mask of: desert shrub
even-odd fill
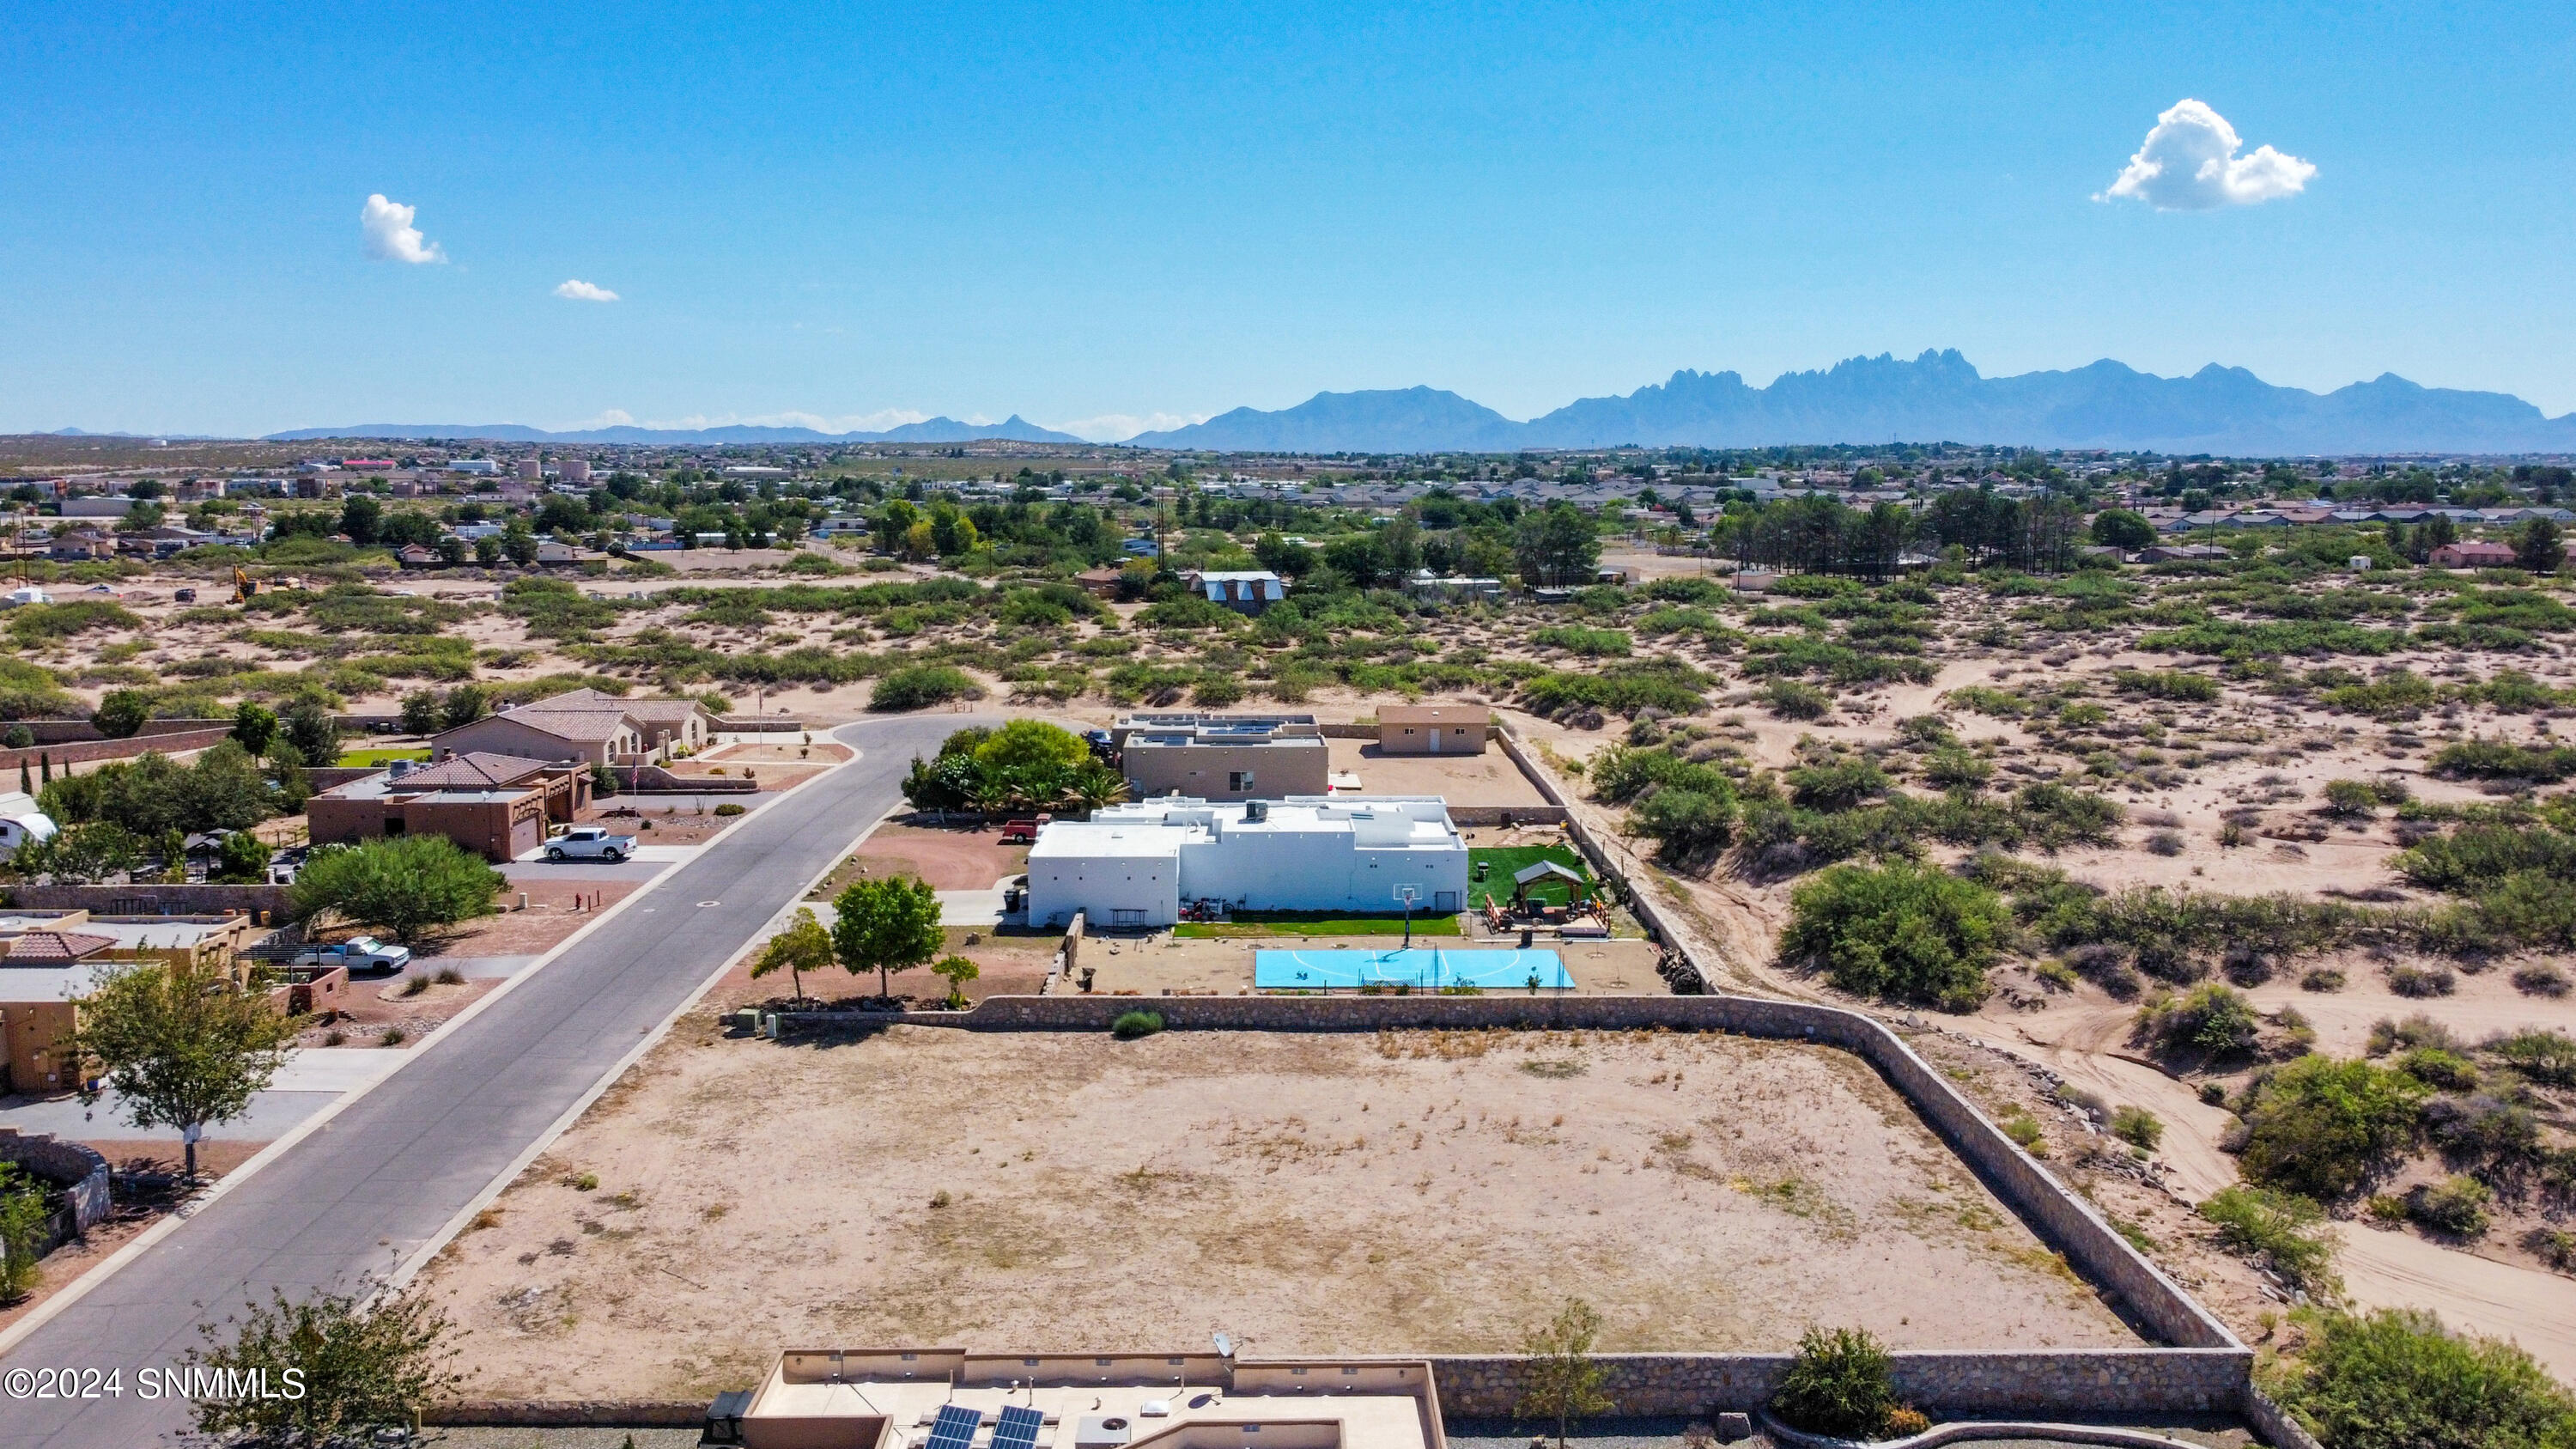
[[[2566,972],[2552,963],[2540,962],[2519,967],[2512,973],[2511,980],[2515,987],[2526,994],[2551,997],[2562,997],[2569,993],[2570,981]]]
[[[873,711],[899,711],[917,709],[954,700],[980,698],[985,690],[961,670],[945,665],[921,664],[901,667],[881,677],[873,687],[868,708]]]
[[[2390,989],[2401,997],[2420,998],[2450,995],[2456,986],[2456,975],[2449,968],[2440,966],[2422,967],[2401,964],[2388,969],[2386,976]]]
[[[2475,1066],[2464,1058],[2437,1047],[2423,1046],[2408,1050],[2391,1064],[2397,1069],[2437,1090],[2454,1091],[2474,1090],[2479,1080]]]
[[[2369,1030],[2367,1052],[2376,1058],[2400,1047],[2410,1049],[2427,1047],[2457,1053],[2463,1045],[2448,1027],[2423,1013],[2417,1011],[2400,1020],[2380,1019]]]
[[[1782,960],[1822,968],[1838,988],[1859,994],[1930,1003],[1952,1010],[1972,1010],[1986,995],[1985,969],[1996,957],[2011,918],[2000,897],[1983,885],[1935,870],[1899,862],[1875,869],[1841,865],[1799,885],[1791,896],[1792,917],[1780,944]]]
[[[2438,1184],[2419,1184],[2406,1195],[2407,1217],[2430,1230],[2461,1238],[2483,1237],[2489,1226],[2489,1209],[2493,1201],[2493,1191],[2471,1176],[2453,1176]]]
[[[1171,630],[1208,630],[1231,631],[1247,623],[1244,616],[1225,606],[1195,595],[1184,595],[1151,605],[1139,612],[1138,620],[1147,627]]]
[[[2555,1086],[2576,1086],[2576,1039],[2554,1029],[2529,1028],[2489,1042],[2485,1050],[2529,1079]]]
[[[1548,672],[1534,676],[1522,684],[1523,700],[1533,713],[1552,718],[1588,708],[1631,717],[1649,707],[1671,716],[1703,712],[1707,675],[1676,660],[1654,659],[1611,665],[1595,673]]]
[[[1994,768],[1990,761],[1971,750],[1952,744],[1934,749],[1923,763],[1923,777],[1928,783],[1943,788],[1980,786],[1992,777]]]
[[[2490,1096],[2438,1097],[2424,1106],[2421,1119],[2426,1132],[2454,1166],[2469,1167],[2500,1182],[2519,1177],[2531,1167],[2542,1143],[2537,1116],[2528,1108]]]
[[[2576,774],[2576,746],[2523,746],[2500,740],[2482,738],[2449,744],[2434,754],[2427,767],[2431,774],[2452,778],[2515,779],[2554,783]]]
[[[1865,1330],[1809,1328],[1802,1336],[1797,1353],[1779,1380],[1769,1407],[1792,1426],[1811,1432],[1859,1439],[1879,1432],[1896,1404],[1892,1381],[1892,1361],[1876,1339]]]
[[[1631,636],[1623,630],[1599,629],[1568,625],[1544,628],[1534,631],[1530,637],[1534,643],[1586,657],[1625,657],[1631,652]]]
[[[2297,1286],[2317,1293],[2337,1286],[2332,1266],[2337,1244],[2323,1208],[2315,1200],[2296,1194],[2240,1184],[2229,1186],[2200,1205],[2199,1215],[2218,1226],[2220,1242],[2227,1248],[2267,1265]]]
[[[1877,764],[1865,757],[1847,756],[1825,763],[1795,767],[1784,772],[1782,779],[1788,787],[1792,803],[1803,808],[1833,811],[1848,810],[1873,797],[1885,794],[1891,783]]]
[[[2535,874],[2558,881],[2576,880],[2576,837],[2545,826],[2472,822],[2451,833],[2421,840],[2394,858],[2393,866],[2416,886],[2455,895],[2481,895],[2494,890],[2517,874]]]
[[[426,1294],[415,1287],[391,1292],[370,1280],[348,1295],[320,1292],[298,1302],[273,1289],[268,1305],[248,1304],[237,1314],[199,1326],[207,1346],[190,1350],[182,1362],[214,1383],[298,1384],[301,1392],[226,1394],[217,1388],[194,1405],[194,1428],[210,1442],[315,1445],[378,1442],[379,1432],[408,1424],[423,1405],[448,1398],[464,1380],[449,1369],[456,1354],[451,1323]]]
[[[2555,1449],[2576,1440],[2576,1402],[2522,1348],[2500,1340],[2452,1335],[2429,1310],[2383,1309],[2365,1315],[2317,1314],[2308,1346],[2269,1385],[2277,1398],[2331,1449]]]
[[[1832,711],[1833,697],[1822,689],[1790,679],[1772,679],[1761,689],[1760,698],[1765,710],[1779,719],[1818,720]]]
[[[734,802],[725,802],[715,806],[710,814],[720,818],[728,818],[742,815],[746,813],[746,807]]]
[[[2152,1151],[2160,1144],[2165,1124],[2150,1110],[2138,1105],[2122,1105],[2111,1114],[2110,1129],[2113,1135],[2143,1150]]]
[[[2171,857],[2181,855],[2186,847],[2186,840],[2179,832],[2171,830],[2158,830],[2150,834],[2145,844],[2149,851],[2160,856]]]
[[[2007,1137],[2020,1147],[2037,1155],[2046,1155],[2043,1146],[2044,1132],[2037,1119],[2022,1105],[2015,1102],[2001,1118],[1998,1125]]]
[[[1143,1010],[1133,1010],[1121,1014],[1112,1023],[1112,1034],[1120,1040],[1130,1040],[1158,1033],[1165,1029],[1165,1020],[1159,1013]]]
[[[2345,973],[2333,968],[2320,967],[2311,969],[2302,975],[2299,983],[2302,989],[2313,992],[2326,993],[2341,991],[2346,985]]]
[[[2136,1035],[2166,1054],[2196,1053],[2216,1059],[2250,1054],[2256,1043],[2259,1020],[2249,999],[2229,986],[2206,982],[2181,996],[2163,995],[2143,1006],[2136,1017]]]
[[[2336,780],[2328,783],[2324,792],[2328,813],[2344,818],[2355,818],[2371,815],[2378,805],[2377,794],[2370,782],[2355,780]]]
[[[2150,698],[2187,702],[2212,702],[2220,696],[2219,681],[2209,676],[2180,670],[2151,671],[2120,669],[2112,673],[2113,684],[2120,692],[2143,695]]]
[[[1949,691],[1944,697],[1949,703],[1976,713],[2002,718],[2017,718],[2029,712],[2029,705],[2021,696],[2007,691],[1984,686],[1963,686]]]
[[[1691,576],[1678,576],[1658,579],[1647,584],[1641,591],[1646,598],[1663,602],[1698,605],[1708,605],[1722,602],[1729,596],[1726,587],[1711,579]]]
[[[2522,1246],[2555,1271],[2563,1273],[2576,1272],[2576,1234],[2566,1230],[2542,1227],[2529,1230],[2522,1239]]]
[[[2246,1137],[2240,1160],[2241,1169],[2256,1183],[2330,1202],[2350,1194],[2414,1138],[2417,1116],[2428,1090],[2409,1076],[2362,1061],[2310,1055],[2287,1064],[2258,1083],[2245,1115]]]

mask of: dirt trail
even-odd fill
[[[1954,1028],[1958,1033],[2008,1053],[2043,1063],[2077,1087],[2096,1093],[2113,1106],[2132,1104],[2151,1109],[2167,1126],[2156,1156],[2171,1169],[2170,1183],[2196,1202],[2238,1181],[2234,1161],[2216,1149],[2215,1142],[2231,1118],[2224,1109],[2200,1102],[2194,1089],[2150,1065],[2123,1055],[2133,1013],[2127,1007],[2053,1012],[2032,1022],[1973,1019]],[[2010,1027],[2010,1037],[1997,1028]]]
[[[2436,1309],[2448,1325],[2517,1341],[2562,1381],[2576,1382],[2576,1280],[2457,1252],[2402,1232],[2345,1225],[2339,1265],[2350,1299],[2365,1307],[2411,1306]]]

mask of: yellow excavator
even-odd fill
[[[250,578],[243,569],[236,565],[233,570],[235,589],[234,603],[238,604],[246,601],[260,591],[258,582]]]

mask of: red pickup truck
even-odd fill
[[[1033,818],[1012,819],[1004,824],[999,836],[1000,844],[1033,844],[1040,826],[1048,821],[1049,817],[1043,815]]]

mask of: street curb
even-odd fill
[[[394,1269],[387,1281],[388,1288],[403,1288],[464,1232],[475,1216],[491,1205],[610,1088],[666,1037],[671,1027],[698,1004],[711,989],[774,930],[780,920],[805,904],[805,899],[891,817],[891,811],[868,824],[849,844],[835,851],[822,868],[809,878],[781,908],[727,957],[661,1021],[592,1084],[590,1088],[533,1139],[527,1148]]]
[[[231,1191],[420,1057],[451,1031],[461,1027],[638,900],[650,895],[690,862],[678,862],[604,911],[569,937],[420,1039],[394,1068],[343,1095],[266,1146],[184,1209],[172,1212],[0,1332],[0,1355],[5,1355],[36,1330],[104,1284],[119,1271]],[[865,751],[853,743],[851,757],[778,793],[778,801],[864,759]],[[707,850],[757,817],[754,811],[734,821],[710,837],[699,849]],[[605,1081],[584,1099],[584,1107],[606,1086]],[[712,983],[712,978],[690,997],[692,1004]],[[406,1281],[414,1269],[407,1265],[396,1281]],[[560,1123],[545,1135],[548,1142],[563,1129]],[[452,1224],[440,1239],[441,1246],[456,1228]],[[647,1040],[658,1040],[668,1021]],[[486,1198],[474,1204],[475,1212],[488,1203]]]

